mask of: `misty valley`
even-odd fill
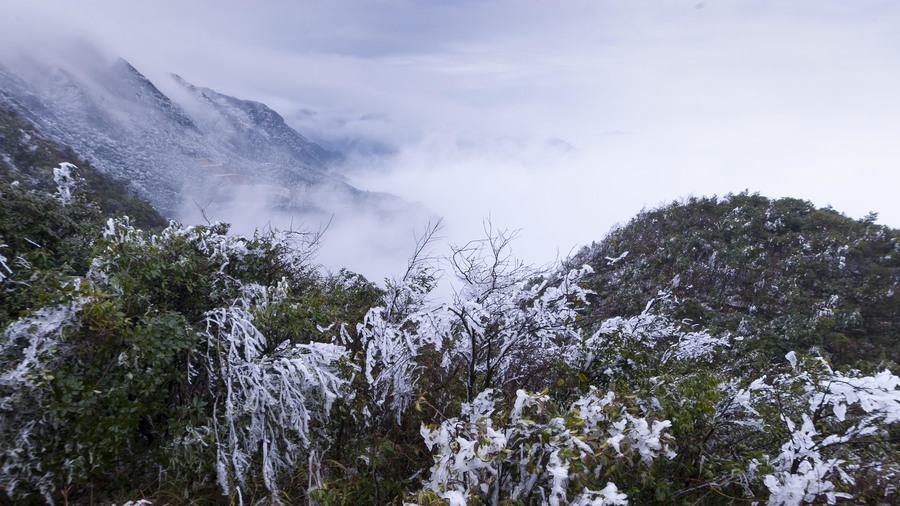
[[[900,489],[900,230],[878,223],[875,213],[858,220],[798,198],[771,198],[752,192],[683,198],[646,210],[560,260],[538,267],[517,259],[516,233],[484,218],[483,235],[455,245],[443,240],[443,221],[424,205],[357,187],[333,167],[343,154],[307,139],[269,106],[191,84],[175,74],[155,83],[122,58],[111,62],[88,47],[77,62],[58,65],[25,58],[0,66],[0,486],[3,504],[408,504],[461,506],[484,504],[899,504]],[[322,261],[334,232],[345,255],[375,255],[359,245],[373,240],[403,254],[405,267],[382,281]],[[577,216],[580,226],[592,228],[591,216]]]

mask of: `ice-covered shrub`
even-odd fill
[[[215,309],[207,313],[207,327],[203,334],[207,340],[205,355],[197,366],[205,367],[213,404],[213,433],[215,438],[217,477],[224,493],[239,492],[252,473],[260,476],[265,486],[274,494],[279,490],[278,477],[291,468],[310,446],[312,425],[322,425],[336,397],[342,393],[347,381],[338,375],[336,364],[344,355],[343,347],[325,343],[292,344],[288,342],[271,343],[255,328],[253,315],[240,307]],[[261,468],[253,469],[256,462]]]
[[[856,371],[842,372],[833,370],[822,358],[800,357],[791,351],[787,356],[789,367],[783,372],[763,376],[750,384],[742,400],[759,416],[757,421],[763,429],[780,436],[783,442],[777,452],[764,461],[768,472],[760,473],[769,494],[768,503],[779,505],[795,505],[818,501],[834,504],[840,498],[855,498],[849,491],[860,481],[873,480],[885,498],[897,494],[896,482],[900,475],[900,465],[892,435],[900,423],[900,378],[887,370],[871,375],[864,375]]]
[[[2,446],[0,478],[10,496],[37,492],[49,501],[54,491],[54,485],[61,478],[57,476],[58,471],[49,468],[43,448],[43,433],[50,429],[51,421],[45,419],[40,411],[41,405],[47,402],[48,391],[43,387],[53,374],[53,362],[59,360],[61,342],[65,342],[65,335],[79,324],[78,315],[85,301],[77,299],[70,303],[40,309],[14,322],[0,334],[0,355],[5,366],[0,378],[0,439]]]
[[[624,401],[611,392],[603,394],[593,388],[589,393],[577,399],[565,411],[558,411],[547,394],[532,394],[519,390],[511,408],[504,409],[493,390],[482,391],[472,403],[463,404],[462,415],[434,426],[424,426],[421,431],[427,446],[434,454],[434,462],[424,486],[454,506],[475,502],[496,504],[499,499],[544,504],[626,504],[626,497],[606,477],[613,468],[629,468],[648,464],[660,456],[673,457],[666,430],[671,423],[663,420],[650,420],[632,414]]]
[[[79,181],[72,169],[78,169],[74,164],[63,162],[57,168],[53,168],[53,179],[57,186],[56,198],[62,205],[67,205],[71,204],[74,198],[74,191]]]

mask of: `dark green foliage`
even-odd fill
[[[88,162],[81,160],[71,149],[50,141],[37,132],[31,124],[13,112],[0,107],[0,246],[0,254],[6,258],[13,272],[0,286],[0,325],[17,316],[45,292],[54,290],[59,277],[87,272],[92,256],[92,242],[106,218],[119,214],[128,214],[140,226],[157,229],[167,222],[147,203],[131,195],[122,183],[93,169]],[[54,195],[57,189],[52,170],[64,162],[77,164],[75,175],[77,181],[73,201],[64,206]]]
[[[217,307],[228,307],[254,287],[280,290],[277,303],[263,304],[253,311],[258,325],[274,345],[286,341],[300,344],[330,339],[319,327],[353,327],[381,292],[361,276],[342,271],[338,276],[322,276],[309,266],[303,253],[308,236],[301,234],[262,233],[228,247],[227,226],[186,228],[176,226],[154,237],[120,223],[111,228],[100,210],[83,197],[65,205],[45,190],[1,182],[0,244],[10,269],[0,281],[0,328],[5,329],[19,318],[34,318],[33,331],[23,326],[3,337],[2,358],[5,372],[10,373],[29,356],[28,345],[37,342],[57,343],[36,355],[47,364],[29,369],[40,373],[0,385],[6,404],[0,408],[0,436],[4,453],[0,457],[11,476],[18,476],[13,495],[19,500],[109,501],[151,495],[163,500],[221,500],[221,490],[216,481],[214,440],[202,428],[209,425],[213,398],[197,355],[206,349],[205,313]],[[301,471],[285,480],[283,491],[302,498],[308,479]],[[61,327],[46,334],[39,322],[54,321],[54,314],[63,318]],[[351,426],[340,445],[358,440],[358,426]],[[21,439],[27,432],[34,440]]]
[[[130,322],[111,300],[92,303],[85,307],[81,329],[67,341],[72,351],[55,367],[54,378],[47,381],[48,401],[45,405],[45,415],[50,421],[48,434],[56,436],[43,442],[46,458],[42,459],[47,470],[57,470],[60,474],[71,473],[77,486],[103,490],[128,490],[136,483],[153,483],[159,470],[148,464],[159,461],[169,424],[185,414],[179,408],[186,402],[181,391],[189,352],[196,346],[197,335],[180,314],[165,313]]]
[[[102,221],[102,215],[93,207],[81,200],[65,207],[49,194],[0,182],[0,245],[5,245],[0,250],[12,272],[6,273],[6,279],[0,280],[0,326],[19,316],[45,293],[55,291],[61,282],[61,277],[86,272],[91,259],[91,241]]]
[[[660,290],[673,293],[673,315],[709,329],[755,337],[760,361],[782,356],[789,350],[819,349],[838,363],[900,361],[900,231],[875,224],[872,216],[859,220],[850,219],[829,208],[819,209],[800,199],[773,200],[747,193],[717,198],[694,198],[642,213],[598,243],[584,249],[568,261],[571,265],[590,264],[597,272],[587,283],[596,292],[586,319],[594,322],[611,316],[637,314]]]

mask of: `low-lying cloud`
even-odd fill
[[[215,201],[196,201],[191,198],[198,193],[186,188],[187,198],[177,217],[181,223],[198,224],[221,222],[229,223],[231,232],[249,236],[258,230],[274,229],[295,231],[314,235],[321,234],[320,246],[313,261],[333,272],[346,268],[363,274],[370,279],[378,282],[402,272],[416,242],[416,234],[421,233],[428,224],[439,220],[422,207],[398,202],[382,202],[363,207],[347,196],[336,197],[317,190],[306,197],[305,201],[318,205],[315,210],[279,205],[282,196],[263,186],[243,186],[226,198]]]

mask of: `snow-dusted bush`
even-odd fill
[[[678,322],[657,306],[665,306],[670,294],[661,292],[657,299],[651,300],[640,314],[634,316],[610,318],[596,324],[594,332],[567,350],[567,362],[572,364],[574,370],[585,375],[587,383],[599,386],[620,384],[634,389],[649,388],[660,378],[669,375],[710,370],[713,362],[732,346],[734,339],[729,335],[714,335],[704,330],[699,330],[685,322]]]
[[[499,408],[495,390],[485,390],[471,403],[464,404],[460,418],[452,418],[436,426],[423,426],[422,434],[436,461],[424,486],[454,506],[462,506],[475,502],[496,504],[500,499],[540,504],[627,504],[626,496],[604,478],[614,468],[626,468],[648,464],[661,455],[674,456],[668,445],[669,437],[665,432],[671,422],[659,420],[652,421],[631,414],[625,402],[612,392],[602,395],[593,388],[588,394],[577,399],[564,411],[558,411],[547,394],[532,394],[519,390],[510,410]]]
[[[398,418],[419,392],[415,383],[424,366],[424,353],[439,366],[428,370],[430,382],[461,384],[464,388],[464,398],[470,401],[480,391],[492,388],[515,390],[514,385],[545,388],[553,362],[562,359],[565,351],[579,341],[574,325],[578,305],[584,303],[586,293],[579,285],[579,280],[591,271],[587,266],[573,270],[560,278],[548,278],[547,272],[529,267],[512,258],[509,247],[513,234],[488,230],[488,238],[453,248],[449,259],[452,277],[453,295],[449,302],[431,304],[427,297],[434,283],[431,273],[438,269],[426,259],[413,260],[407,275],[389,287],[381,305],[372,309],[358,328],[358,333],[366,344],[366,377],[378,405],[389,401],[391,410]]]
[[[574,324],[577,315],[576,306],[585,303],[585,292],[578,283],[591,269],[585,266],[564,273],[561,278],[550,277],[546,271],[528,266],[512,257],[510,245],[516,234],[492,230],[487,224],[486,238],[453,248],[449,259],[453,276],[451,282],[455,291],[452,302],[442,308],[446,315],[439,320],[445,325],[432,331],[450,343],[451,360],[458,360],[464,363],[466,399],[471,400],[481,390],[516,385],[540,389],[551,364],[562,357],[562,353],[578,339]]]
[[[8,266],[8,259],[0,253],[0,282],[2,282],[13,273],[12,269]],[[0,244],[0,249],[6,248],[8,246],[5,244]]]
[[[863,480],[872,480],[884,497],[895,497],[898,492],[896,483],[900,475],[900,463],[897,459],[897,450],[891,434],[900,426],[900,378],[887,370],[871,375],[863,375],[856,371],[845,372],[835,371],[821,358],[799,357],[792,351],[787,356],[790,367],[783,372],[764,376],[752,382],[742,397],[744,404],[757,415],[755,420],[763,429],[779,435],[783,442],[777,453],[764,460],[766,473],[759,473],[769,493],[769,505],[795,505],[819,501],[833,504],[840,498],[853,499],[854,495],[846,492]],[[752,467],[757,468],[760,462],[754,462]]]
[[[73,170],[78,168],[74,164],[63,162],[58,167],[53,169],[53,179],[57,186],[56,197],[62,205],[67,205],[71,204],[74,198],[74,191],[79,181]]]
[[[206,392],[200,396],[211,408],[211,418],[206,424],[185,426],[183,444],[199,441],[215,446],[217,480],[224,493],[242,495],[242,490],[253,489],[259,481],[275,496],[279,490],[279,478],[305,460],[316,427],[322,430],[334,399],[343,394],[348,380],[338,371],[338,363],[346,356],[344,347],[324,342],[304,342],[305,335],[275,342],[260,330],[277,325],[269,321],[296,310],[296,300],[289,295],[295,284],[314,282],[305,263],[307,251],[298,248],[293,235],[274,231],[251,238],[227,234],[227,226],[184,227],[174,223],[159,234],[146,239],[126,222],[110,220],[99,248],[104,252],[93,264],[91,275],[125,296],[135,283],[145,286],[153,304],[174,305],[188,316],[207,304],[226,304],[199,314],[197,347],[184,380],[205,382]],[[155,280],[162,280],[162,290],[152,286]],[[195,300],[182,300],[194,294]]]
[[[444,344],[440,336],[430,330],[440,325],[441,312],[429,304],[428,296],[434,286],[433,267],[429,264],[430,258],[420,255],[428,240],[423,238],[404,276],[389,283],[377,306],[370,308],[357,328],[357,338],[362,344],[364,351],[363,371],[367,386],[367,395],[375,404],[365,409],[367,418],[380,413],[399,422],[404,412],[418,394],[417,383],[423,367],[420,362],[421,354],[429,350],[440,353]],[[341,334],[345,343],[351,340],[346,328],[341,328]]]
[[[259,473],[266,487],[275,494],[278,490],[278,479],[281,474],[291,469],[310,446],[311,424],[323,424],[336,397],[342,393],[347,381],[338,375],[335,364],[345,355],[343,347],[322,343],[295,344],[284,342],[279,344],[271,343],[255,328],[253,315],[240,307],[215,309],[207,313],[206,350],[200,365],[206,367],[210,392],[213,399],[213,425],[217,458],[216,466],[219,484],[227,495],[236,485],[244,487],[251,472]],[[254,462],[259,462],[261,469],[253,469]]]
[[[56,482],[62,478],[43,461],[47,456],[43,450],[42,432],[52,429],[52,422],[46,419],[40,411],[40,406],[46,402],[48,393],[42,386],[53,377],[53,362],[59,359],[66,334],[79,326],[79,313],[86,300],[77,298],[71,302],[55,306],[42,308],[14,322],[0,334],[0,356],[5,367],[0,376],[0,459],[0,481],[10,496],[38,492],[50,503]]]
[[[351,368],[345,368],[345,347],[312,339],[323,335],[307,331],[340,315],[344,309],[330,307],[321,297],[320,278],[304,263],[308,250],[297,249],[296,234],[265,233],[249,238],[227,235],[227,227],[185,227],[175,224],[153,237],[131,226],[127,219],[109,220],[94,244],[95,256],[86,278],[65,278],[42,295],[44,303],[3,330],[0,418],[0,481],[8,493],[17,498],[40,492],[48,502],[58,499],[69,482],[77,484],[64,490],[74,497],[95,479],[110,489],[127,485],[115,481],[126,475],[141,481],[158,478],[183,494],[193,491],[207,493],[211,485],[236,499],[267,490],[276,499],[285,482],[296,488],[296,476],[305,472],[310,447],[327,442],[328,415],[334,401],[345,394]]]

